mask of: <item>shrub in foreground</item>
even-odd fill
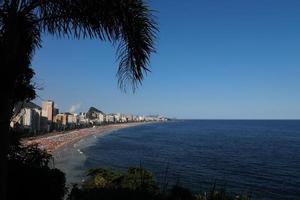
[[[72,189],[68,197],[68,200],[115,200],[119,199],[126,200],[172,200],[249,200],[249,197],[241,195],[235,196],[228,193],[224,190],[216,191],[214,185],[209,192],[201,194],[194,194],[188,189],[177,185],[173,186],[170,190],[163,192],[159,189],[158,184],[151,173],[140,167],[141,168],[130,167],[126,173],[118,171],[114,171],[105,169],[98,169],[90,170],[88,174],[88,178],[81,186],[75,185]]]
[[[35,145],[24,147],[17,141],[12,141],[13,145],[10,146],[8,158],[8,199],[11,200],[19,199],[38,200],[60,200],[64,198],[66,192],[65,181],[65,177],[64,173],[57,169],[49,167],[50,162],[52,158],[50,154],[45,151],[41,150]]]

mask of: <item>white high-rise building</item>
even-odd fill
[[[22,129],[31,133],[37,134],[36,133],[40,132],[41,126],[40,128],[41,118],[41,107],[31,102],[26,102],[24,103],[18,103],[18,104],[15,109],[15,112],[17,112],[15,116],[12,120],[10,125],[12,126],[10,127]]]

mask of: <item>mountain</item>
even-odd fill
[[[94,107],[90,107],[87,113],[86,112],[86,117],[90,119],[94,119],[98,118],[99,114],[105,115],[105,113],[101,111]]]

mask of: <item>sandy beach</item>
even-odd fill
[[[54,134],[49,134],[42,136],[25,139],[23,142],[24,145],[38,144],[38,147],[45,150],[50,153],[52,153],[56,151],[64,146],[68,144],[74,143],[80,140],[85,137],[95,135],[104,134],[108,132],[113,131],[124,128],[126,128],[143,124],[144,123],[138,122],[140,123],[132,123],[116,124],[112,124],[106,125],[90,128],[78,129],[65,132],[61,132]]]

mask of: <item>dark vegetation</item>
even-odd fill
[[[158,183],[150,172],[140,167],[130,167],[126,173],[118,171],[103,169],[97,169],[91,170],[88,174],[89,178],[80,186],[76,185],[72,188],[67,200],[94,200],[98,199],[109,200],[125,199],[136,200],[140,199],[151,200],[249,200],[250,198],[246,195],[235,195],[227,193],[225,189],[216,190],[216,185],[213,183],[211,190],[204,193],[200,193],[196,194],[191,192],[190,190],[179,185],[176,185],[169,189],[164,191],[159,188]]]
[[[37,145],[25,146],[27,147],[21,145],[18,139],[12,131],[10,135],[11,145],[9,149],[8,160],[8,187],[7,195],[8,199],[41,200],[58,200],[63,199],[66,192],[65,181],[65,177],[64,173],[59,170],[55,168],[51,167],[53,161],[51,155],[44,151],[39,149]]]

